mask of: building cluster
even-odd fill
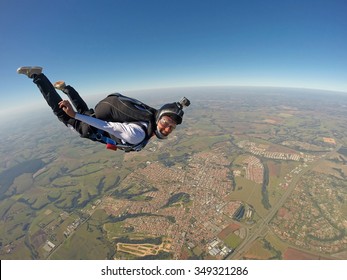
[[[194,155],[190,160],[187,168],[174,167],[168,168],[157,162],[148,162],[146,167],[138,170],[128,176],[120,185],[120,189],[125,188],[133,183],[144,186],[154,186],[158,191],[150,191],[144,194],[150,200],[136,201],[130,201],[126,199],[119,199],[108,197],[104,199],[102,206],[108,213],[118,216],[133,214],[134,216],[124,220],[123,227],[132,227],[136,233],[147,234],[151,236],[165,236],[172,239],[171,249],[174,258],[179,259],[182,252],[182,246],[187,243],[192,248],[198,245],[208,251],[208,242],[214,240],[219,233],[230,224],[230,218],[226,220],[225,211],[225,206],[230,202],[228,197],[232,188],[228,175],[230,174],[230,163],[222,155],[211,152],[202,152]],[[166,206],[172,195],[182,193],[189,194],[189,201]],[[232,215],[240,206],[239,202],[229,214]]]
[[[56,246],[55,244],[48,240],[47,240],[43,247],[43,249],[47,252],[51,252]]]
[[[225,245],[223,241],[217,238],[213,240],[208,244],[208,251],[210,255],[214,256],[218,256],[218,255],[223,258],[232,252],[232,249],[231,249],[226,246]]]
[[[254,181],[254,182],[259,184],[263,183],[264,175],[264,167],[260,160],[257,157],[253,156],[249,156],[243,161],[247,166],[245,167],[246,173],[245,177],[249,180]]]
[[[335,187],[336,183],[334,178],[319,175],[319,174],[311,173],[303,178],[296,186],[291,199],[287,201],[283,208],[279,211],[277,216],[272,223],[272,228],[274,232],[284,240],[302,248],[328,254],[339,252],[347,248],[347,237],[344,233],[347,228],[347,220],[343,214],[343,202],[337,198],[343,196],[343,190]],[[310,211],[303,211],[303,209],[310,209]],[[335,201],[335,203],[329,203],[329,201]]]
[[[253,142],[246,140],[244,140],[237,143],[238,147],[242,148],[255,155],[260,156],[267,158],[274,159],[283,160],[287,160],[298,161],[302,158],[302,154],[292,153],[286,153],[282,152],[268,151],[267,146],[263,145],[260,145]]]
[[[82,221],[81,218],[77,218],[70,224],[69,224],[64,232],[65,233],[63,233],[66,238],[69,236],[78,228]]]

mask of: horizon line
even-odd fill
[[[204,85],[196,86],[193,85],[189,86],[168,86],[152,87],[137,89],[125,89],[121,91],[147,91],[151,90],[170,89],[175,89],[196,88],[229,88],[227,87],[233,88],[231,87],[238,88],[276,88],[304,90],[312,90],[331,92],[342,93],[347,94],[347,89],[346,91],[342,90],[330,89],[317,88],[313,87],[288,86],[281,86],[259,85]]]
[[[96,96],[105,95],[105,97],[109,94],[118,92],[127,94],[128,93],[148,93],[149,91],[172,90],[198,89],[218,88],[220,89],[224,88],[225,89],[229,88],[250,89],[281,89],[300,90],[313,92],[314,91],[318,91],[321,93],[334,93],[340,95],[347,95],[347,91],[332,90],[326,89],[312,88],[304,87],[282,86],[275,86],[259,85],[261,86],[253,85],[202,85],[198,86],[186,86],[158,87],[138,89],[132,89],[116,91],[112,91],[95,93],[91,93],[84,95],[94,99]],[[33,103],[20,105],[15,107],[8,107],[7,109],[3,109],[0,113],[0,118],[6,117],[14,113],[13,112],[14,110],[17,115],[21,115],[24,113],[30,112],[36,109],[42,108],[46,106],[45,102],[38,104],[33,100]]]

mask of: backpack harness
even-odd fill
[[[121,112],[122,116],[122,119],[112,120],[108,119],[105,121],[128,122],[132,122],[137,124],[144,130],[146,134],[145,139],[141,142],[137,144],[124,143],[119,139],[113,136],[102,130],[91,127],[90,126],[92,133],[87,137],[92,140],[100,142],[106,144],[106,148],[112,150],[116,151],[118,149],[125,151],[123,152],[139,151],[143,149],[147,144],[152,136],[155,126],[155,116],[156,110],[153,108],[135,99],[117,93],[107,96],[110,97],[116,97],[119,102],[117,102],[117,111]],[[111,106],[114,106],[108,102],[106,98],[98,103],[107,103]],[[148,122],[148,128],[139,122],[141,121]],[[96,117],[95,111],[91,115],[92,117]]]
[[[147,144],[149,140],[150,139],[146,137],[143,141],[138,144],[136,144],[132,145],[128,143],[122,144],[124,143],[119,143],[112,139],[112,138],[105,136],[105,132],[99,129],[95,129],[97,130],[92,134],[91,134],[89,138],[94,141],[97,141],[106,144],[106,149],[111,149],[109,150],[117,151],[117,149],[124,150],[122,151],[127,152],[135,151],[137,152],[142,150]]]

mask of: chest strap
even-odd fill
[[[106,144],[106,148],[112,150],[116,151],[118,149],[122,150],[125,152],[137,151],[137,152],[143,149],[147,144],[149,140],[148,136],[141,142],[139,144],[135,144],[133,145],[128,143],[122,144],[123,143],[118,143],[114,140],[111,138],[104,135],[104,131],[97,129],[96,129],[94,133],[90,136],[90,139],[96,141]]]

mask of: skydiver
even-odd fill
[[[109,95],[95,106],[95,109],[90,109],[74,88],[68,85],[63,81],[58,81],[53,85],[42,72],[43,68],[36,66],[32,67],[28,66],[17,68],[17,73],[26,75],[36,84],[46,101],[60,121],[67,126],[72,128],[79,133],[81,137],[107,144],[107,148],[116,150],[117,148],[127,152],[132,151],[138,151],[144,148],[150,139],[155,135],[160,139],[166,139],[177,126],[182,123],[183,113],[183,107],[190,105],[190,101],[184,98],[179,102],[165,104],[158,110],[151,107],[135,99],[130,98],[117,93]],[[67,100],[62,99],[55,89],[60,90],[66,94],[71,101],[73,105]]]

